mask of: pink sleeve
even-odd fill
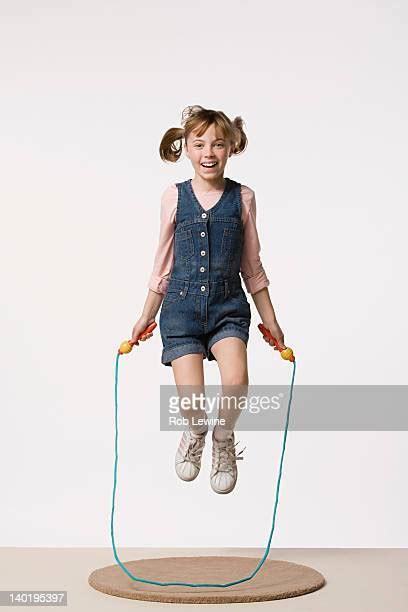
[[[261,249],[256,226],[256,203],[255,194],[253,190],[243,184],[241,187],[242,212],[242,216],[244,228],[244,236],[241,260],[241,274],[248,292],[253,294],[259,291],[265,287],[269,286],[269,281],[264,270],[260,257],[260,251]]]
[[[148,284],[149,288],[157,293],[166,293],[168,286],[168,278],[172,271],[174,259],[174,243],[175,217],[177,205],[178,191],[176,184],[172,184],[166,188],[161,199],[160,226],[159,242],[156,251],[153,268]]]

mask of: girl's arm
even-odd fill
[[[163,299],[163,294],[157,293],[149,289],[141,315],[135,324],[132,330],[132,342],[137,345],[139,344],[138,340],[141,335],[140,340],[144,341],[149,338],[154,334],[151,332],[143,336],[141,334],[148,326],[148,325],[154,321]]]
[[[167,292],[168,282],[174,263],[174,241],[175,221],[178,193],[176,184],[172,184],[165,189],[161,199],[160,224],[160,231],[158,245],[156,251],[153,268],[148,285],[149,289],[157,293],[164,294]]]
[[[160,226],[160,231],[158,244],[155,256],[153,270],[149,279],[148,285],[149,291],[143,307],[141,315],[133,328],[132,335],[132,340],[136,341],[141,332],[154,320],[161,305],[168,286],[168,278],[172,271],[174,260],[174,234],[175,216],[177,204],[177,185],[170,185],[164,192],[161,199]],[[152,336],[151,333],[141,338],[143,340]]]
[[[279,344],[285,348],[283,333],[277,321],[276,315],[270,297],[268,287],[270,283],[263,268],[260,256],[261,247],[256,226],[256,200],[254,191],[248,187],[242,185],[242,192],[243,215],[246,214],[243,220],[244,230],[244,235],[243,248],[241,260],[241,273],[245,284],[248,291],[251,295],[263,324],[270,330],[272,335],[277,339]],[[273,346],[273,342],[265,340]]]
[[[149,289],[147,297],[143,308],[141,317],[146,323],[146,327],[155,320],[156,315],[160,307],[164,297],[164,294],[156,292],[150,289]]]
[[[284,341],[284,335],[277,321],[274,309],[270,299],[268,288],[266,287],[252,295],[256,307],[264,325],[270,331],[272,336],[276,339],[281,348],[286,348]],[[272,340],[268,340],[268,338],[264,337],[266,342],[273,346],[274,350],[278,350]]]

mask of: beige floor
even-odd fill
[[[227,604],[223,606],[229,610],[264,609],[279,611],[323,612],[408,612],[408,549],[367,549],[271,549],[269,558],[293,561],[313,567],[325,576],[327,583],[320,591],[294,598],[250,604]],[[110,548],[89,549],[81,548],[1,548],[0,553],[0,590],[67,590],[68,606],[60,608],[76,612],[115,610],[115,611],[175,609],[175,605],[131,600],[109,596],[90,587],[87,581],[89,575],[94,569],[116,563]],[[260,560],[265,549],[246,548],[166,549],[142,549],[120,548],[117,553],[122,562],[145,557],[181,556],[211,554],[253,556]],[[215,610],[219,605],[202,606],[183,604],[183,611],[205,607]],[[16,609],[9,606],[0,609]]]

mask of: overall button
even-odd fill
[[[205,250],[202,250],[201,252],[201,256],[205,256],[206,253]]]
[[[205,237],[205,232],[203,231],[200,233],[201,237]]]
[[[205,286],[201,286],[201,291],[205,291]]]
[[[200,272],[204,272],[205,271],[205,267],[200,267]]]
[[[183,295],[183,291],[180,291],[179,294],[182,295]]]
[[[206,213],[202,213],[201,217],[204,219],[208,216],[207,215]]]

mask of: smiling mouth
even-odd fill
[[[212,168],[216,166],[217,164],[217,162],[213,162],[208,164],[201,163],[201,166],[207,168]]]

